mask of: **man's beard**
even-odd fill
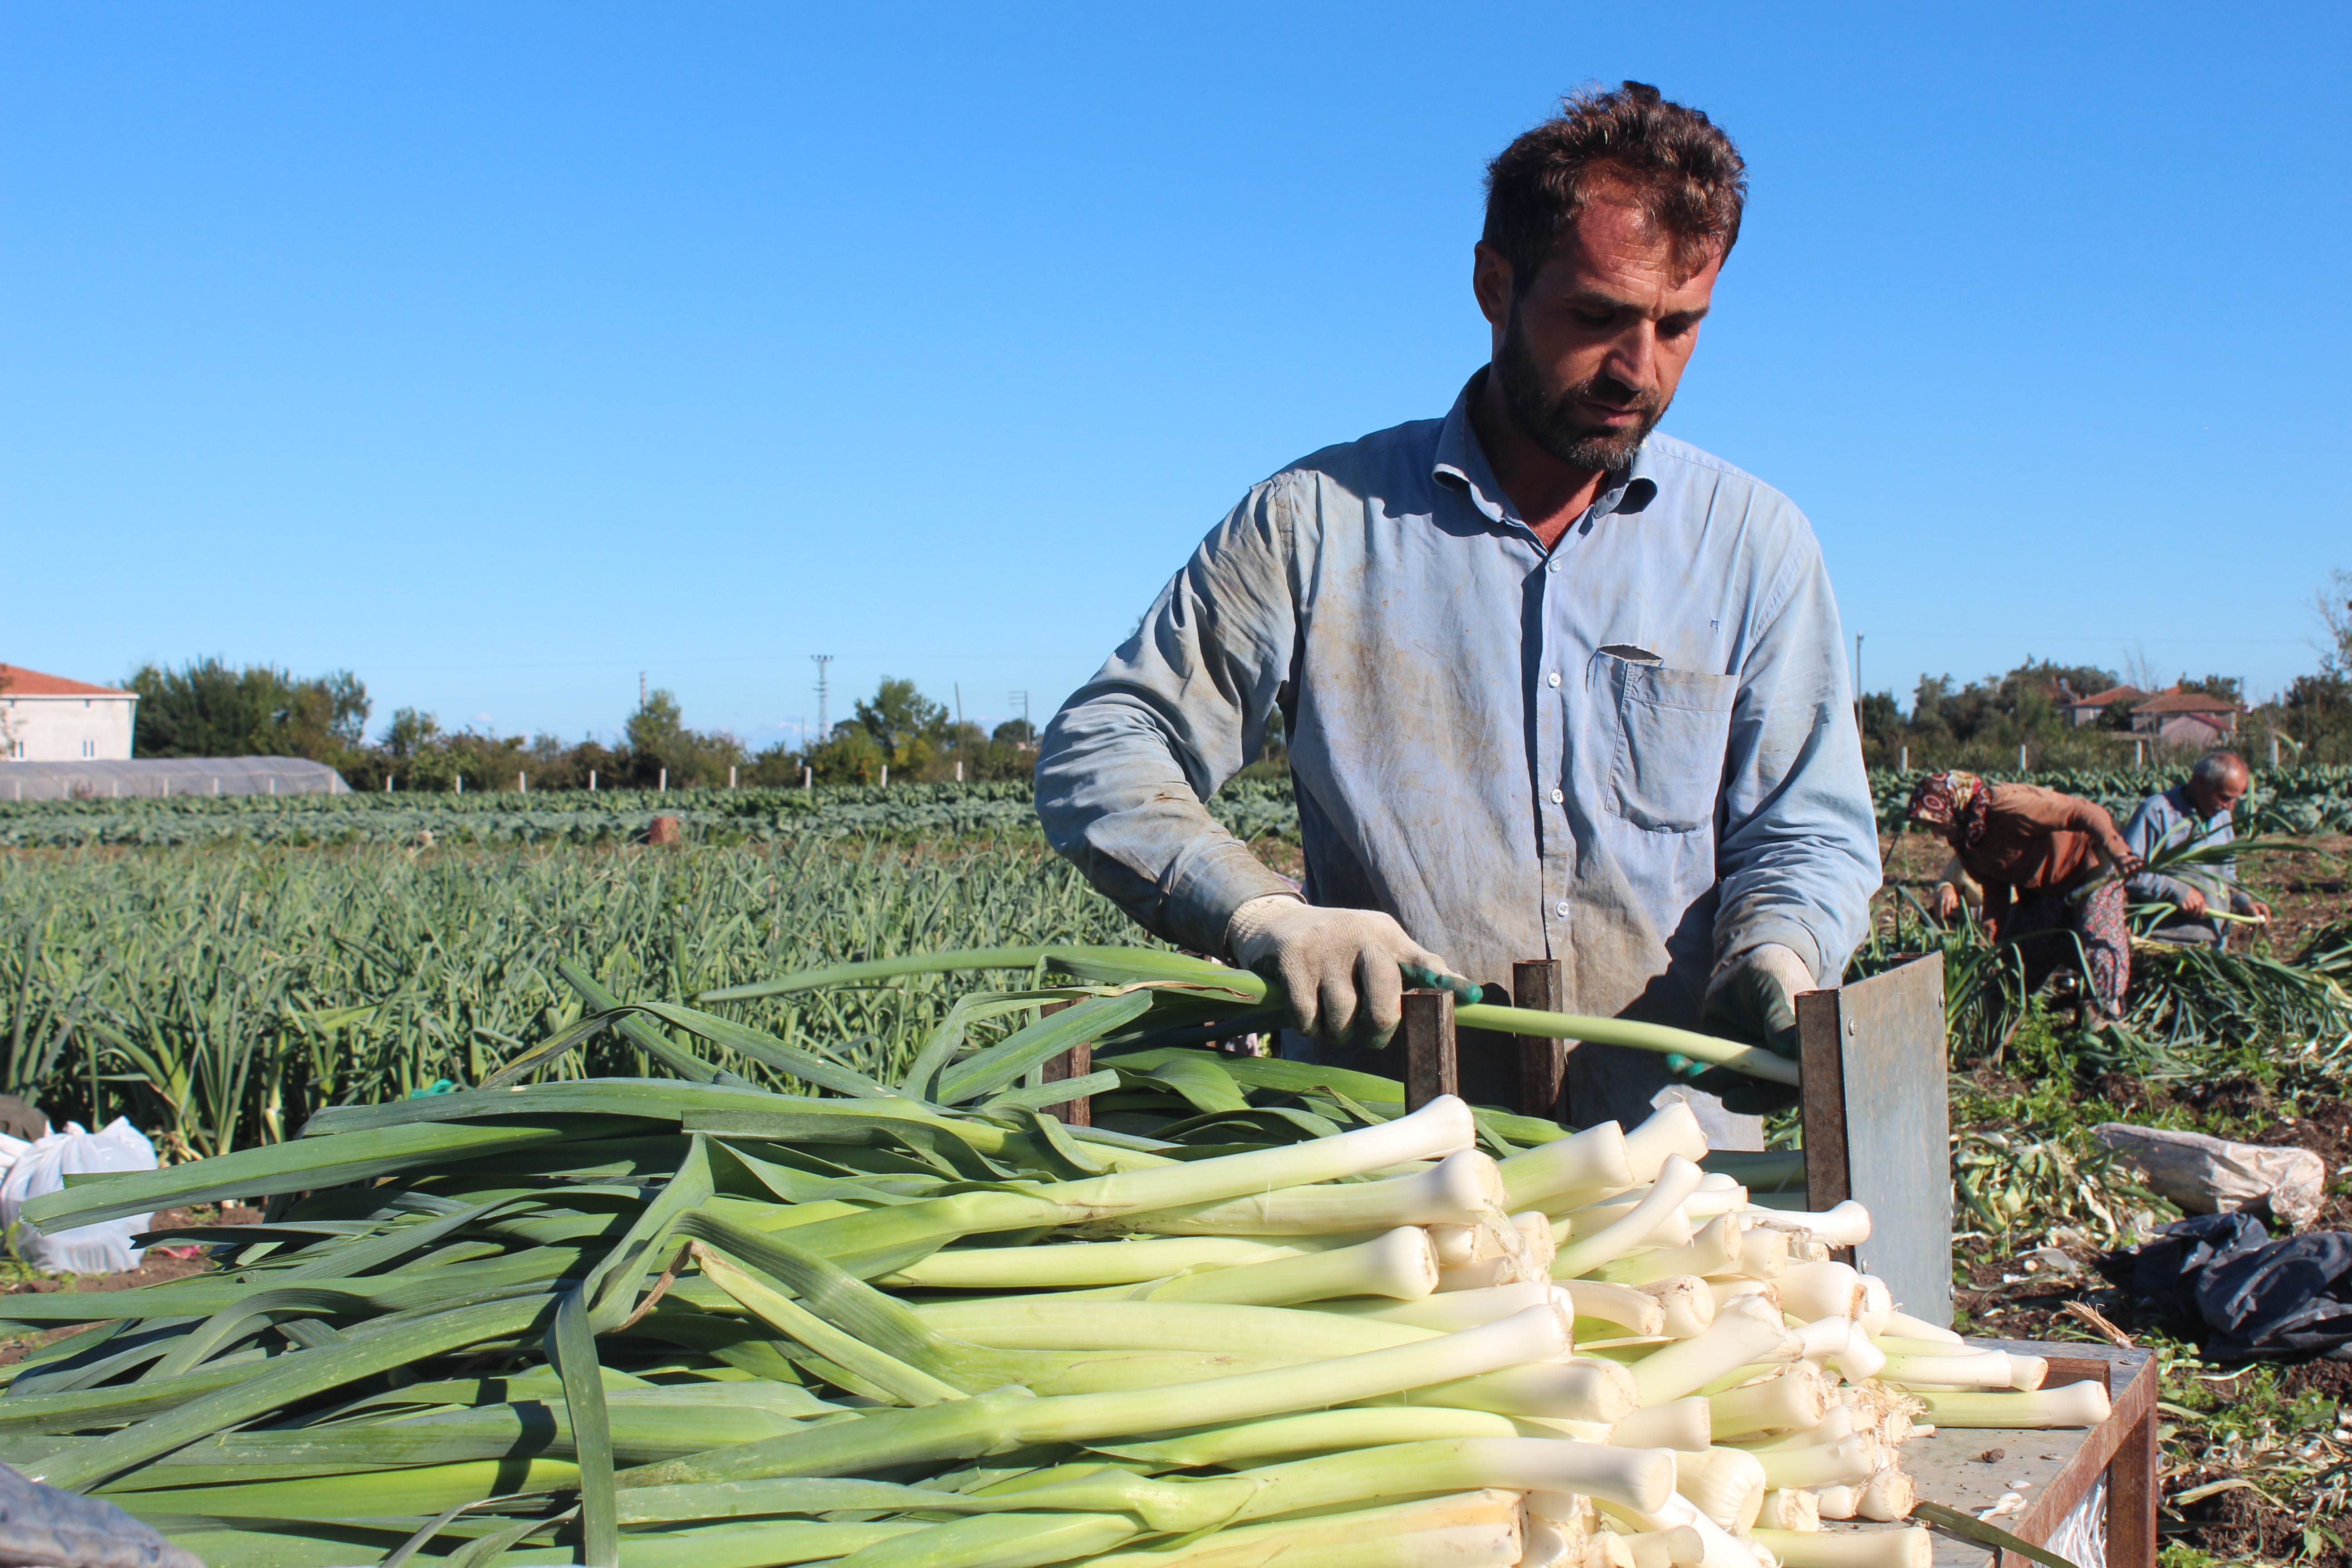
[[[1587,399],[1612,406],[1629,406],[1628,389],[1612,378],[1601,375],[1568,387],[1555,395],[1549,392],[1524,335],[1518,310],[1515,304],[1496,365],[1507,407],[1528,436],[1551,457],[1572,467],[1606,473],[1624,469],[1668,406],[1643,399],[1629,403],[1640,418],[1632,427],[1613,429],[1591,426],[1579,416],[1580,405]]]

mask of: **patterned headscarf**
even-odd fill
[[[1961,822],[1965,841],[1972,846],[1983,837],[1989,795],[1979,775],[1949,769],[1927,775],[1915,786],[1907,814],[1910,819],[1943,828]]]

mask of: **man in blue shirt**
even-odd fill
[[[1793,994],[1837,983],[1879,882],[1877,846],[1834,601],[1811,527],[1784,496],[1717,458],[1655,432],[1690,357],[1745,202],[1744,164],[1707,118],[1632,82],[1572,100],[1496,159],[1472,281],[1492,351],[1447,413],[1312,454],[1254,488],[1159,596],[1139,629],[1056,715],[1040,744],[1037,808],[1051,842],[1134,919],[1171,940],[1279,977],[1291,1009],[1285,1054],[1400,1075],[1400,1064],[1373,1054],[1397,1025],[1403,978],[1437,971],[1496,984],[1518,958],[1560,959],[1568,1010],[1710,1027],[1794,1051]],[[1209,818],[1202,803],[1256,753],[1278,709],[1297,791],[1307,872],[1303,897]],[[1570,1056],[1569,1115],[1637,1121],[1676,1086],[1661,1057],[1588,1045]],[[1501,1042],[1464,1040],[1463,1087],[1472,1100],[1508,1098]],[[1720,1147],[1759,1147],[1760,1124],[1698,1094],[1693,1105]]]
[[[2186,782],[2144,799],[2124,826],[2123,837],[2144,861],[2168,848],[2219,847],[2235,841],[2231,811],[2251,787],[2250,769],[2234,752],[2217,751],[2199,758]],[[2173,912],[2160,920],[2150,934],[2159,940],[2214,946],[2224,946],[2224,932],[2212,912],[2219,910],[2264,921],[2270,909],[2238,888],[2234,857],[2182,868],[2171,872],[2144,870],[2126,881],[2126,893],[2133,903],[2172,905]]]

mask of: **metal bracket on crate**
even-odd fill
[[[1439,988],[1417,988],[1404,991],[1400,1032],[1405,1054],[1405,1102],[1408,1112],[1416,1110],[1440,1096],[1459,1093],[1459,1079],[1454,993]]]
[[[1951,1322],[1951,1203],[1943,955],[1932,953],[1839,988],[1802,993],[1795,998],[1801,1052],[1801,1112],[1809,1207],[1819,1212],[1850,1197],[1863,1202],[1872,1215],[1872,1237],[1853,1250],[1855,1265],[1885,1280],[1904,1310],[1943,1326]]]

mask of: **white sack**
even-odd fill
[[[152,1227],[152,1213],[100,1222],[47,1236],[20,1217],[20,1210],[30,1198],[63,1189],[65,1174],[154,1170],[159,1161],[150,1140],[120,1116],[95,1135],[74,1122],[27,1145],[0,1182],[0,1228],[5,1228],[18,1257],[41,1272],[105,1274],[137,1268],[143,1251],[131,1246],[130,1237]]]
[[[2326,1167],[2320,1155],[2302,1148],[2248,1145],[2194,1132],[2110,1122],[2097,1125],[2092,1132],[2104,1145],[2126,1156],[2144,1173],[2150,1188],[2190,1214],[2232,1211],[2266,1200],[2271,1212],[2288,1226],[2299,1231],[2315,1218],[2325,1194]]]

